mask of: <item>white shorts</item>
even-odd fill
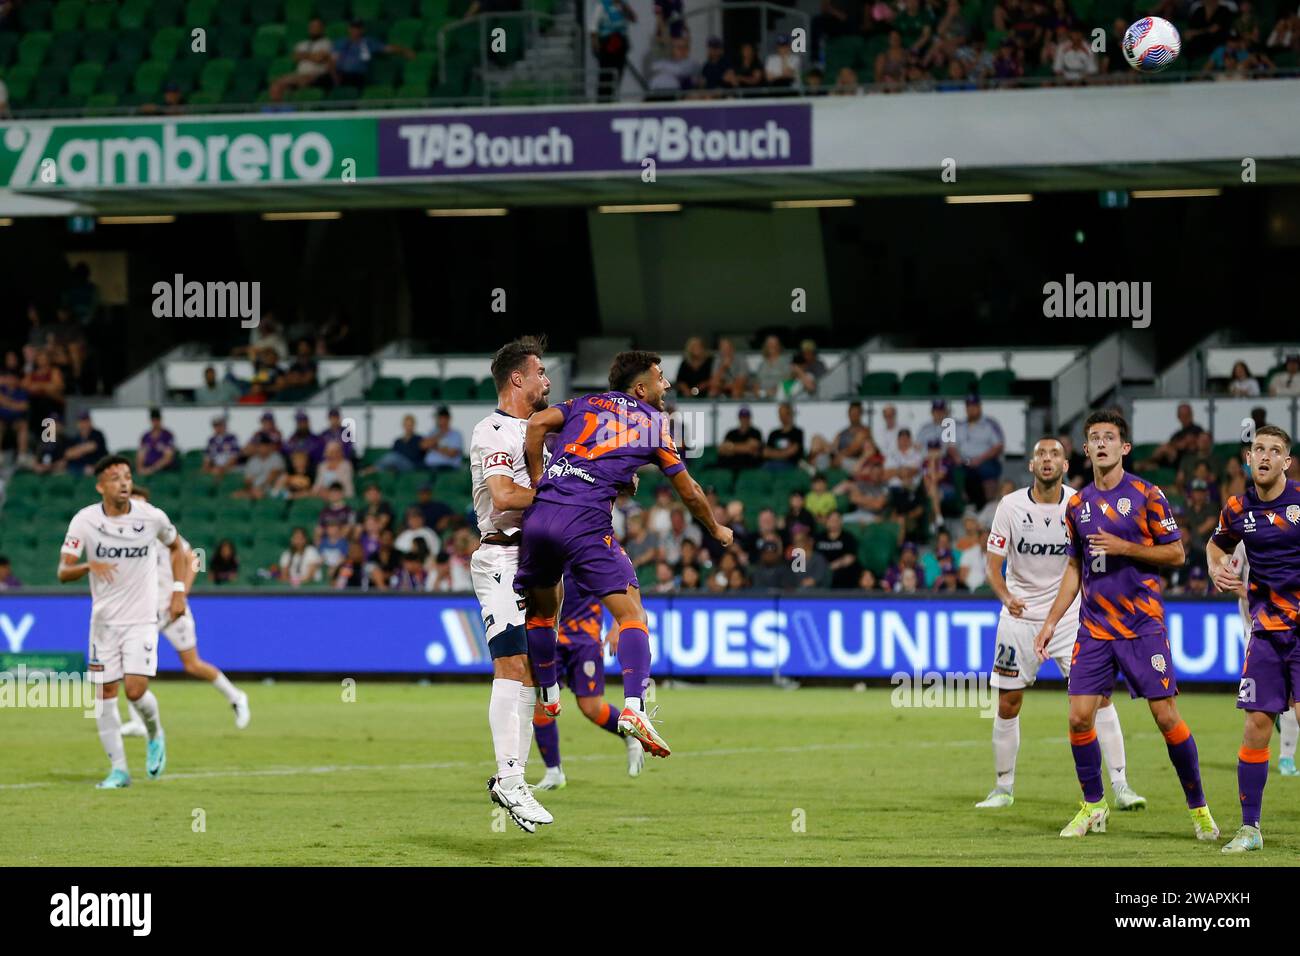
[[[197,645],[196,623],[188,604],[185,613],[166,627],[161,627],[168,619],[170,612],[165,610],[160,621],[161,632],[168,640],[178,653],[194,649]]]
[[[513,583],[518,564],[518,546],[485,544],[480,546],[471,556],[470,570],[474,590],[480,606],[486,636],[489,642],[508,628],[525,623],[525,602],[523,597],[514,591]]]
[[[1034,642],[1043,622],[1005,616],[1000,616],[996,637],[996,650],[990,685],[1001,690],[1023,689],[1035,683],[1040,663],[1034,648]],[[1079,626],[1077,616],[1069,615],[1058,623],[1047,649],[1049,657],[1056,662],[1063,676],[1068,678],[1073,646],[1076,640]]]
[[[89,639],[88,670],[92,683],[105,684],[120,681],[126,674],[154,677],[157,670],[157,628],[155,624],[105,625],[92,622]]]

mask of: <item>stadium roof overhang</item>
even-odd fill
[[[1121,189],[1207,188],[1241,186],[1240,166],[1219,162],[1200,162],[992,168],[963,170],[960,191],[942,182],[929,170],[703,174],[663,176],[653,185],[629,177],[527,178],[453,182],[359,182],[346,186],[315,184],[277,187],[149,187],[59,191],[59,202],[32,192],[12,192],[0,200],[0,215],[135,214],[294,211],[412,208],[478,208],[656,203],[767,203],[773,200],[971,194],[1000,194]],[[1300,159],[1261,160],[1257,180],[1273,185],[1300,183]]]

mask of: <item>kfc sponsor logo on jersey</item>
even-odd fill
[[[988,547],[993,548],[1005,549],[1007,545],[1007,540],[1005,536],[995,533],[990,533],[988,540]]]
[[[66,537],[64,547],[66,549],[79,552],[81,548],[81,539],[74,537]]]
[[[513,463],[510,453],[505,451],[499,451],[491,454],[485,457],[483,463],[483,469],[489,469],[495,467],[512,467]]]

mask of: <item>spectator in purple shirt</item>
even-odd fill
[[[318,437],[311,431],[309,418],[306,412],[300,409],[295,415],[295,430],[285,439],[284,446],[286,453],[291,455],[295,452],[306,452],[311,460],[315,464],[319,462],[323,454],[325,442],[322,437]]]
[[[227,417],[219,414],[212,419],[213,433],[207,443],[202,468],[202,472],[218,479],[228,472],[237,469],[240,455],[240,448],[237,438],[227,430]]]
[[[179,460],[174,435],[162,426],[162,415],[158,407],[150,410],[151,428],[142,436],[137,454],[135,474],[141,477],[150,475],[163,471],[179,468]]]
[[[253,454],[264,439],[268,440],[276,446],[277,452],[284,446],[284,437],[276,425],[274,415],[268,411],[261,416],[259,430],[252,435],[247,443],[241,450],[241,457],[247,458]]]
[[[319,546],[326,524],[332,522],[336,523],[341,527],[344,538],[350,538],[353,532],[356,521],[355,513],[346,501],[342,484],[336,482],[329,490],[328,494],[327,503],[321,510],[316,530],[315,543]]]
[[[345,458],[354,463],[357,458],[356,442],[355,435],[349,430],[347,434],[342,423],[340,409],[332,408],[328,411],[329,425],[319,436],[322,455],[325,446],[331,439],[342,443]]]
[[[22,587],[22,582],[13,574],[10,559],[4,556],[0,556],[0,591],[16,589]]]

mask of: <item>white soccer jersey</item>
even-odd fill
[[[90,560],[116,564],[114,579],[109,583],[94,575],[89,575],[92,600],[92,623],[107,626],[156,624],[158,613],[158,560],[155,552],[162,546],[170,547],[177,535],[176,529],[163,511],[143,501],[131,500],[127,514],[115,517],[106,514],[100,502],[79,510],[70,523],[61,552],[78,559],[85,552]]]
[[[1066,506],[1074,490],[1062,485],[1060,501],[1042,505],[1031,498],[1030,487],[1021,488],[1005,496],[997,506],[987,545],[988,552],[1007,557],[1006,581],[1011,594],[1025,603],[1022,619],[1043,621],[1056,598],[1068,560],[1069,550],[1065,518]],[[1065,617],[1077,616],[1081,597],[1077,596]],[[1004,606],[1002,616],[1011,617]]]
[[[1239,576],[1243,582],[1249,582],[1249,563],[1244,540],[1238,542],[1230,559],[1238,565]],[[1238,604],[1240,613],[1245,623],[1244,634],[1246,639],[1249,639],[1252,629],[1252,620],[1249,607],[1249,601],[1247,597],[1239,596]]]
[[[504,512],[495,509],[486,479],[494,475],[503,475],[511,478],[520,487],[531,487],[525,455],[525,435],[528,421],[510,415],[498,409],[478,423],[473,430],[470,447],[470,460],[473,502],[481,535],[499,531],[514,534],[522,527],[522,510]]]

